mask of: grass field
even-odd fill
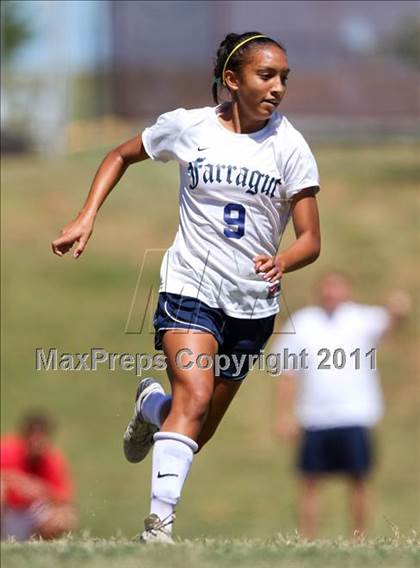
[[[175,546],[165,545],[144,546],[119,538],[105,540],[88,538],[75,540],[64,539],[51,543],[38,542],[23,544],[7,544],[3,546],[3,557],[5,568],[19,568],[29,566],[33,568],[55,568],[58,564],[64,568],[75,568],[80,565],[86,568],[136,568],[161,568],[165,567],[178,568],[190,567],[199,568],[229,568],[233,567],[250,568],[322,568],[327,567],[358,568],[363,565],[367,568],[409,568],[419,566],[420,550],[418,537],[414,535],[410,538],[383,538],[357,544],[339,539],[335,540],[310,542],[301,541],[296,537],[277,536],[265,539],[200,539],[179,541]]]
[[[81,530],[88,529],[94,538],[122,537],[117,541],[82,541],[4,546],[9,566],[24,566],[30,556],[32,566],[74,565],[83,557],[86,566],[109,566],[116,555],[119,566],[135,566],[141,554],[142,566],[159,566],[153,562],[165,553],[155,550],[143,552],[127,541],[137,533],[148,507],[150,462],[135,467],[122,459],[121,438],[131,407],[137,379],[133,372],[35,372],[35,347],[57,347],[60,352],[84,352],[95,346],[117,352],[153,352],[153,335],[123,333],[145,249],[164,249],[171,243],[177,226],[177,167],[148,162],[131,168],[100,213],[94,236],[80,260],[53,257],[49,244],[62,226],[79,210],[93,174],[104,152],[103,148],[48,162],[37,158],[3,160],[3,298],[2,431],[9,431],[26,407],[39,406],[49,409],[60,424],[56,439],[70,459],[75,480]],[[174,567],[190,558],[199,566],[234,564],[265,566],[324,565],[327,557],[344,566],[360,565],[409,566],[420,560],[413,544],[387,544],[395,526],[406,536],[419,527],[419,497],[417,347],[415,314],[385,343],[378,356],[388,410],[377,432],[378,468],[374,478],[376,500],[370,536],[379,540],[356,549],[333,541],[314,545],[276,541],[266,548],[261,540],[239,541],[229,539],[264,539],[276,534],[293,534],[296,528],[293,448],[282,446],[271,436],[272,398],[276,379],[256,370],[248,377],[221,429],[205,451],[197,457],[178,512],[176,531],[180,538],[209,538],[218,540],[193,546],[186,541],[173,552]],[[283,287],[289,310],[295,310],[310,300],[311,285],[323,269],[334,267],[346,270],[353,276],[356,300],[381,304],[391,289],[405,288],[416,298],[418,291],[418,249],[417,242],[419,165],[414,144],[365,146],[315,146],[322,178],[321,207],[323,242],[322,256],[314,265],[285,277]],[[347,499],[346,486],[335,480],[324,489],[321,537],[336,539],[348,533],[345,515]],[[160,257],[156,252],[146,266],[137,299],[141,304],[150,283],[157,283]],[[285,244],[293,237],[289,228]]]

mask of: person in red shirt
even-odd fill
[[[33,536],[50,540],[74,529],[77,522],[75,510],[72,504],[73,496],[73,486],[67,462],[60,450],[51,444],[52,422],[44,413],[30,413],[23,417],[19,434],[11,434],[1,437],[1,489],[0,493],[1,511],[1,533],[2,539],[13,537],[17,540],[25,540]]]

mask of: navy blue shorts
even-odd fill
[[[155,349],[162,349],[162,339],[166,330],[173,329],[184,329],[201,331],[211,333],[216,339],[219,345],[218,355],[226,355],[229,359],[229,367],[225,370],[221,370],[217,376],[234,380],[241,380],[245,378],[250,368],[250,357],[254,355],[256,359],[267,342],[273,331],[275,315],[258,319],[244,319],[236,318],[226,315],[222,309],[210,307],[203,302],[195,298],[176,294],[161,292],[159,296],[158,306],[154,316],[153,322],[155,330]]]
[[[304,430],[298,460],[298,469],[305,474],[342,473],[358,476],[366,475],[371,468],[373,455],[371,438],[369,429],[361,426],[351,426],[317,430]]]

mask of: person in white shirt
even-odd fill
[[[150,515],[145,520],[144,541],[170,540],[174,511],[196,452],[211,438],[249,369],[249,362],[239,368],[236,364],[238,356],[259,354],[271,334],[278,307],[281,275],[312,263],[320,253],[320,234],[316,194],[319,189],[318,171],[313,155],[303,137],[277,109],[285,93],[289,67],[285,47],[257,31],[241,34],[228,34],[217,49],[212,90],[215,106],[188,110],[181,108],[162,114],[151,127],[109,153],[97,172],[87,199],[78,217],[66,226],[52,245],[54,254],[62,256],[76,243],[75,259],[82,253],[91,234],[98,209],[130,164],[148,159],[179,162],[180,227],[162,262],[159,301],[154,320],[156,349],[164,349],[172,393],[166,396],[159,382],[150,377],[141,381],[137,389],[135,409],[124,436],[124,453],[130,462],[142,461],[153,444],[152,498]],[[291,246],[278,253],[281,236],[291,216],[297,238]],[[198,363],[215,360],[215,355],[224,356],[222,368]],[[219,105],[218,95],[222,88],[230,100]]]
[[[270,349],[283,361],[283,370],[277,386],[275,421],[275,432],[284,440],[299,442],[297,467],[300,475],[299,514],[300,531],[306,538],[314,538],[318,531],[318,491],[320,481],[328,474],[344,474],[351,484],[350,508],[352,523],[352,534],[362,535],[367,527],[369,500],[367,481],[373,462],[373,451],[370,431],[383,415],[383,398],[376,366],[376,349],[382,338],[409,310],[410,300],[404,292],[396,292],[390,296],[386,307],[357,304],[351,300],[351,285],[348,276],[340,272],[328,272],[319,282],[316,289],[317,304],[308,306],[292,314]]]

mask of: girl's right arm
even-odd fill
[[[76,259],[82,254],[92,233],[97,212],[111,191],[123,175],[129,165],[150,158],[143,147],[141,136],[139,135],[134,138],[122,144],[108,153],[96,173],[86,200],[81,210],[75,219],[66,225],[61,231],[59,237],[52,242],[52,249],[55,255],[62,256],[66,253],[77,243],[73,255]]]

